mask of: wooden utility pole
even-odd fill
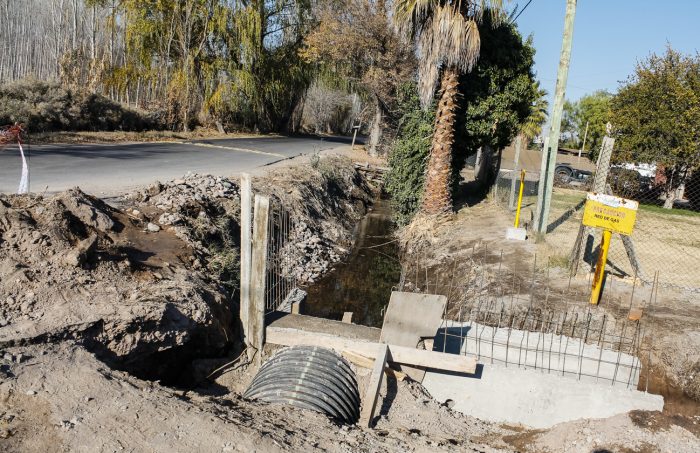
[[[540,185],[544,184],[541,197],[538,198],[538,205],[536,223],[536,231],[541,234],[546,234],[548,222],[554,178],[554,172],[559,141],[561,124],[571,53],[574,23],[577,0],[567,0],[563,39],[555,91],[555,95],[549,134],[549,141],[543,152],[542,172],[540,178]]]

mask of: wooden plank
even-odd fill
[[[433,369],[470,374],[476,373],[476,366],[477,362],[475,357],[432,351],[422,350],[394,345],[390,345],[390,349],[393,362],[401,364]]]
[[[353,312],[344,312],[342,319],[342,322],[347,323],[352,323],[352,320]]]
[[[384,372],[383,372],[389,353],[389,346],[383,343],[378,349],[372,373],[363,398],[362,405],[362,409],[359,422],[361,426],[371,427],[375,411]]]
[[[373,359],[364,356],[350,351],[343,351],[342,354],[346,359],[355,365],[364,368],[373,368],[374,364]],[[406,377],[406,374],[396,370],[391,369],[387,366],[384,370],[385,374],[394,378],[400,381],[404,381]]]
[[[252,222],[252,188],[250,175],[244,172],[241,176],[240,192],[241,202],[241,228],[240,291],[240,319],[244,344],[249,345],[248,321],[250,308],[250,283],[251,261],[251,244]]]
[[[261,361],[261,352],[265,339],[265,327],[264,323],[265,305],[265,293],[268,235],[269,198],[257,195],[256,194],[254,204],[253,234],[252,247],[251,276],[251,300],[249,314],[249,337],[251,346],[258,351],[258,361]]]
[[[288,346],[304,345],[326,347],[340,352],[349,351],[370,357],[376,356],[382,345],[381,343],[341,337],[334,335],[288,328],[269,326],[266,330],[266,342],[274,344]],[[468,374],[474,374],[476,370],[476,358],[466,356],[418,349],[393,345],[389,345],[391,353],[390,361],[394,363]]]

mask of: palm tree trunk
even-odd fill
[[[451,184],[452,166],[452,146],[454,142],[455,111],[457,106],[458,86],[458,72],[453,68],[446,68],[442,76],[441,83],[442,91],[436,114],[436,119],[425,183],[425,190],[422,209],[426,214],[438,214],[450,212],[452,208]]]

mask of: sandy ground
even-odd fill
[[[7,376],[0,384],[0,446],[6,452],[49,451],[243,451],[247,452],[294,451],[372,452],[377,451],[539,451],[590,451],[603,448],[613,451],[661,451],[692,452],[700,448],[698,421],[668,419],[659,413],[639,412],[603,420],[578,421],[559,425],[548,431],[529,431],[517,426],[501,426],[462,415],[434,401],[418,384],[389,380],[382,388],[379,418],[374,429],[337,425],[320,414],[279,406],[273,406],[247,401],[223,386],[186,391],[169,388],[110,369],[78,345],[67,343],[8,349],[6,353],[21,357],[20,363],[3,363],[3,371]],[[369,370],[357,369],[361,387]],[[248,378],[240,373],[235,375],[240,382]]]
[[[278,406],[251,403],[230,392],[214,396],[202,392],[173,390],[154,383],[136,379],[124,373],[111,370],[80,347],[64,344],[58,346],[22,348],[23,363],[9,367],[13,377],[0,383],[0,445],[6,452],[33,451],[228,451],[257,452],[306,450],[348,452],[352,451],[445,450],[458,447],[463,451],[493,451],[488,447],[466,439],[487,432],[488,426],[456,416],[424,396],[419,400],[411,395],[410,389],[401,389],[401,401],[395,400],[394,409],[401,407],[402,412],[385,415],[376,431],[337,425],[320,414]]]

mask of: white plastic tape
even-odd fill
[[[29,193],[29,171],[21,143],[18,143],[21,155],[22,163],[22,170],[20,182],[17,194],[25,194]]]

